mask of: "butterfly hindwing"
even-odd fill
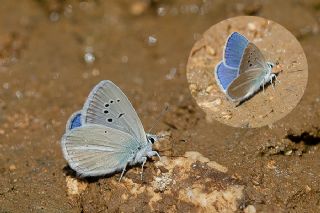
[[[66,131],[69,131],[70,130],[81,126],[81,111],[76,111],[78,112],[73,113],[68,120],[66,126]]]
[[[228,88],[226,93],[229,99],[230,99],[235,102],[240,102],[251,96],[251,95],[259,89],[264,80],[263,68],[255,68],[250,70],[250,72],[245,72],[241,74],[232,82]]]
[[[222,61],[216,65],[215,72],[215,77],[218,84],[220,88],[224,93],[228,87],[233,80],[237,77],[238,73],[238,69],[233,69],[228,67],[224,65],[223,61]]]
[[[223,59],[226,66],[233,68],[238,69],[240,65],[241,59],[245,49],[247,46],[249,42],[244,36],[237,32],[233,32],[228,38],[226,44],[225,43],[224,55]]]
[[[130,135],[138,141],[143,144],[147,144],[146,135],[140,120],[136,112],[132,106],[130,102],[123,92],[115,84],[110,81],[101,81],[91,92],[87,100],[84,105],[82,112],[82,116],[81,120],[83,124],[98,124],[115,129],[120,130]]]
[[[61,143],[62,148],[65,159],[67,160],[71,168],[75,170],[81,176],[98,176],[122,170],[133,157],[139,148],[140,145],[138,141],[130,135],[117,129],[95,124],[86,124],[80,127],[72,129],[63,136]]]

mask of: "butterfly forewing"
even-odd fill
[[[244,36],[237,32],[234,32],[229,36],[225,45],[224,54],[224,61],[225,65],[230,67],[233,68],[238,69],[240,65],[242,55],[249,42]]]
[[[116,129],[100,125],[92,124],[87,124],[78,128],[72,129],[63,136],[61,143],[64,156],[71,168],[75,170],[80,176],[95,176],[107,174],[117,171],[119,171],[123,169],[130,160],[131,162],[140,145],[138,141],[130,135],[126,133]]]
[[[139,118],[136,112],[128,99],[122,91],[114,84],[110,81],[102,81],[92,90],[84,106],[83,110],[82,123],[87,124],[100,124],[108,127],[117,129],[129,134],[141,143],[145,144],[147,143],[145,133],[143,127]]]
[[[240,75],[245,72],[250,72],[250,71],[255,69],[256,68],[263,68],[262,71],[263,73],[263,69],[268,69],[267,64],[264,57],[261,52],[255,44],[251,43],[250,42],[246,48],[245,47],[244,53],[242,57],[240,66],[239,71],[239,73]]]

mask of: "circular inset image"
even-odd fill
[[[298,40],[284,27],[272,21],[260,17],[248,16],[241,16],[225,20],[211,27],[193,47],[189,56],[187,67],[187,77],[191,93],[197,103],[205,112],[209,120],[214,119],[234,127],[259,127],[271,124],[287,115],[299,102],[306,87],[308,75],[308,68],[305,54]]]

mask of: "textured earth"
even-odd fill
[[[184,196],[176,203],[172,204],[161,190],[148,191],[158,175],[156,166],[160,164],[156,158],[147,162],[145,170],[146,183],[139,181],[139,167],[133,167],[126,174],[122,184],[115,183],[120,174],[103,178],[77,179],[62,156],[60,140],[64,132],[67,119],[73,112],[80,109],[93,86],[103,79],[112,80],[124,91],[139,114],[145,129],[149,129],[165,106],[169,104],[169,110],[154,129],[155,133],[168,132],[171,136],[169,140],[161,142],[156,146],[161,155],[175,162],[183,157],[187,151],[199,152],[207,160],[195,162],[204,169],[212,162],[224,169],[222,174],[215,170],[201,170],[199,177],[213,182],[198,185],[198,194],[212,193],[214,184],[222,185],[216,189],[221,192],[231,186],[239,186],[243,191],[239,197],[228,194],[237,212],[320,212],[320,152],[319,148],[320,136],[320,34],[319,30],[320,2],[316,0],[257,1],[243,0],[238,1],[210,0],[173,1],[161,0],[148,1],[128,0],[101,1],[59,0],[2,0],[0,9],[0,212],[133,212],[152,211],[163,212],[169,209],[173,211],[190,212],[200,205],[194,198],[193,203]],[[299,40],[308,60],[308,84],[300,103],[285,117],[271,125],[260,128],[234,128],[207,117],[191,94],[186,76],[186,67],[189,54],[193,46],[211,26],[227,18],[241,15],[261,16],[279,23],[291,32]],[[150,201],[150,194],[163,198],[150,208],[143,209]],[[134,199],[126,199],[132,191],[132,186],[143,191]],[[183,178],[198,178],[190,172],[190,177],[183,174]],[[124,197],[113,198],[112,194]],[[118,205],[112,208],[115,199]],[[228,211],[223,208],[216,211]]]

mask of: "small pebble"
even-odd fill
[[[157,42],[157,38],[154,36],[149,36],[148,38],[148,42],[149,46],[154,46]]]
[[[267,164],[267,168],[270,169],[275,169],[276,168],[275,163],[275,161],[273,160],[269,161]]]
[[[305,186],[306,192],[310,192],[311,190],[311,188],[307,185]]]
[[[244,213],[256,213],[256,209],[253,205],[249,205],[244,209]]]
[[[206,47],[207,53],[212,56],[215,56],[216,54],[216,53],[215,49],[211,48],[213,47],[207,46]]]
[[[223,118],[227,120],[231,119],[232,118],[232,114],[229,112],[223,112],[221,113]]]
[[[13,164],[12,163],[9,167],[9,170],[12,171],[16,170],[16,166]]]
[[[23,95],[21,91],[16,91],[16,93],[15,94],[18,99],[20,99],[24,96]]]
[[[99,76],[100,72],[99,70],[95,68],[95,69],[92,70],[92,75],[95,76]]]
[[[193,93],[197,91],[197,87],[196,84],[190,84],[189,88],[192,94]]]
[[[95,61],[95,57],[93,53],[89,52],[86,52],[84,55],[84,59],[87,64],[91,64]]]
[[[289,150],[284,153],[286,156],[290,156],[293,152],[292,150]]]
[[[177,71],[177,68],[173,67],[174,68],[171,68],[169,72],[166,76],[167,81],[168,80],[170,80],[174,79],[175,76]]]
[[[121,197],[123,200],[127,200],[129,198],[128,194],[125,193],[121,195]]]
[[[159,16],[165,16],[166,15],[168,11],[167,12],[167,8],[163,7],[159,7],[157,10],[158,17]]]
[[[137,1],[133,3],[132,4],[130,8],[130,13],[133,15],[137,16],[143,14],[147,9],[149,5],[147,2],[148,1],[143,1],[139,0],[141,1]]]
[[[206,90],[207,93],[211,93],[214,88],[214,87],[215,86],[211,85],[207,87]]]
[[[257,28],[255,24],[251,22],[249,23],[248,24],[248,29],[251,31],[255,31]]]
[[[87,187],[88,183],[84,181],[80,180],[76,179],[78,178],[72,178],[74,177],[67,176],[66,179],[67,192],[69,196],[76,195],[78,195],[82,193]]]

